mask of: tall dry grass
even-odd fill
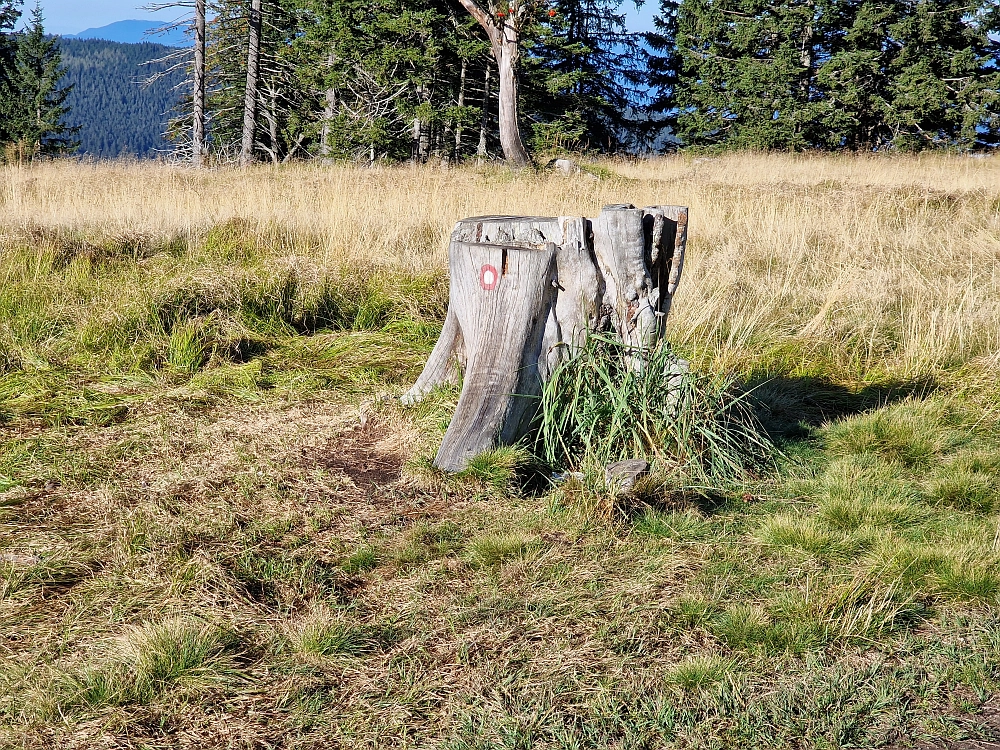
[[[736,155],[717,158],[675,158],[603,164],[600,179],[585,174],[570,178],[547,174],[513,174],[499,169],[384,167],[366,169],[306,165],[238,171],[200,172],[166,165],[54,163],[0,171],[0,239],[7,247],[60,232],[105,242],[119,238],[179,238],[193,247],[218,224],[239,219],[257,239],[253,253],[262,262],[293,256],[322,268],[371,266],[415,275],[446,268],[446,237],[456,219],[481,214],[595,215],[605,203],[680,204],[691,206],[690,255],[670,322],[670,339],[702,365],[854,380],[911,378],[972,365],[995,368],[1000,350],[1000,289],[997,272],[1000,237],[1000,160],[937,156],[902,158],[830,156]]]

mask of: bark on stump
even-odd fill
[[[501,445],[511,445],[525,435],[535,414],[542,385],[557,365],[584,343],[590,331],[610,330],[636,352],[636,366],[641,366],[641,352],[654,346],[663,335],[664,321],[681,276],[687,232],[687,207],[659,206],[637,209],[630,205],[606,206],[597,218],[484,216],[460,220],[452,233],[449,251],[450,302],[442,332],[419,379],[403,398],[404,403],[413,403],[441,384],[463,384],[457,407],[434,463],[442,470],[461,471],[473,456]]]

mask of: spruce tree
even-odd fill
[[[790,0],[766,3],[761,0],[661,0],[660,29],[649,40],[658,53],[650,66],[660,108],[676,115],[676,132],[684,144],[738,148],[783,149],[886,149],[911,150],[934,147],[968,149],[997,139],[1000,76],[995,63],[1000,46],[990,38],[1000,30],[1000,12],[991,0]]]
[[[526,111],[531,113],[534,148],[592,149],[611,152],[634,142],[641,106],[639,86],[645,79],[640,34],[628,31],[621,0],[557,0],[540,15],[536,24],[526,30],[523,93]]]
[[[14,30],[21,15],[20,8],[22,0],[0,0],[0,146],[11,141],[13,136],[11,126],[17,103],[17,93],[15,69],[15,59],[17,48],[17,40]]]
[[[966,149],[995,141],[1000,128],[1000,74],[996,66],[1000,46],[989,37],[1000,30],[1000,12],[993,3],[950,0],[867,0],[852,4],[843,35],[817,73],[827,104],[821,118],[827,135],[823,146],[868,149],[918,150],[935,147]]]
[[[14,61],[14,106],[11,119],[12,140],[22,143],[36,155],[53,155],[75,149],[78,143],[72,138],[79,129],[67,126],[62,120],[70,109],[64,104],[71,90],[70,85],[62,88],[59,84],[65,73],[57,40],[45,35],[42,11],[39,3],[35,4],[27,30],[19,34]]]

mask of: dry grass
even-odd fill
[[[719,367],[733,367],[749,346],[789,370],[804,372],[820,357],[844,379],[904,378],[993,357],[1000,347],[995,321],[1000,314],[996,248],[1000,235],[1000,160],[934,156],[903,158],[730,156],[716,159],[666,158],[650,162],[609,164],[602,178],[511,174],[501,171],[416,169],[409,167],[362,169],[306,166],[238,172],[200,173],[172,166],[55,164],[0,173],[0,226],[8,239],[64,234],[101,241],[199,239],[220,223],[242,221],[265,257],[303,257],[323,267],[373,265],[413,274],[441,271],[446,264],[446,237],[456,219],[485,213],[593,215],[607,202],[690,205],[693,235],[681,300],[671,317],[671,340]]]
[[[931,156],[905,159],[748,156],[597,165],[598,180],[468,169],[294,167],[201,173],[166,166],[51,164],[0,172],[0,747],[440,747],[444,748],[877,747],[1000,737],[995,696],[1000,684],[1000,441],[998,433],[1000,161]],[[646,500],[606,497],[590,480],[550,487],[520,476],[520,453],[487,455],[467,477],[443,477],[426,467],[455,402],[449,392],[407,411],[387,399],[414,379],[443,318],[446,235],[457,218],[484,213],[595,214],[603,203],[689,204],[693,215],[689,262],[670,320],[670,339],[702,369],[733,373],[758,386],[761,414],[786,454],[774,473],[708,492],[679,487]]]

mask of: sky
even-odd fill
[[[137,19],[147,19],[167,23],[181,13],[182,9],[169,10],[153,13],[140,9],[144,3],[133,0],[42,0],[41,4],[45,18],[45,28],[47,32],[55,34],[74,34],[87,29],[104,26],[115,21]],[[25,2],[26,9],[33,5],[33,0]]]
[[[181,13],[183,9],[174,9],[152,13],[142,9],[144,2],[133,0],[42,0],[46,31],[53,34],[75,34],[87,29],[101,27],[116,21],[138,19],[148,19],[165,23],[172,21]],[[648,0],[638,13],[630,2],[625,4],[632,25],[644,30],[651,27],[650,21],[656,5],[655,0]],[[28,0],[24,5],[29,7],[33,4],[33,0]]]

